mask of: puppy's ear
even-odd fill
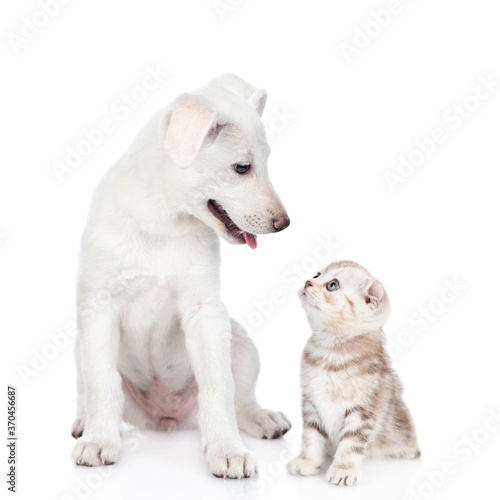
[[[380,282],[374,279],[370,279],[366,284],[365,301],[372,309],[376,309],[379,305],[385,294],[384,288]]]
[[[222,126],[218,119],[217,114],[212,108],[207,100],[203,97],[190,94],[183,94],[175,100],[164,121],[166,128],[164,147],[166,151],[176,164],[183,168],[189,166],[195,159],[204,142],[215,139]]]
[[[226,73],[217,77],[211,81],[212,84],[220,86],[246,100],[251,104],[261,117],[267,100],[267,92],[262,89],[258,89],[234,74]]]
[[[248,100],[254,107],[259,115],[262,116],[263,111],[267,100],[267,92],[263,89],[257,89],[250,97]]]

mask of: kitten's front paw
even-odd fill
[[[332,465],[328,470],[326,477],[327,481],[335,485],[346,486],[351,486],[356,484],[360,478],[360,474],[358,469],[352,467],[340,465],[336,466]]]
[[[287,465],[287,469],[291,474],[298,475],[308,476],[318,474],[320,470],[320,466],[316,466],[311,460],[303,458],[299,456],[289,461]]]
[[[211,451],[209,446],[207,452],[207,458],[211,472],[215,477],[222,478],[238,479],[251,477],[257,474],[257,461],[256,457],[252,452],[245,450],[215,450]]]

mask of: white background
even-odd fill
[[[401,0],[399,12],[348,61],[341,49],[342,42],[353,43],[355,35],[389,2],[222,0],[229,8],[219,16],[211,0],[179,2],[70,0],[35,36],[15,49],[13,40],[40,9],[36,1],[24,0],[2,6],[2,134],[0,197],[0,261],[3,392],[8,382],[18,387],[18,499],[117,498],[298,499],[321,498],[446,499],[490,497],[497,490],[499,423],[484,432],[489,412],[499,412],[498,321],[499,293],[498,191],[500,86],[481,102],[468,99],[469,116],[460,121],[451,119],[454,107],[473,95],[481,77],[500,82],[498,4],[491,0]],[[121,461],[106,469],[79,468],[72,464],[70,427],[75,413],[75,371],[72,355],[73,338],[62,333],[75,319],[75,284],[79,242],[92,192],[104,172],[123,152],[148,118],[180,93],[199,86],[227,70],[268,91],[269,99],[263,118],[270,130],[272,179],[289,212],[293,224],[284,233],[260,237],[258,250],[223,244],[223,296],[233,316],[260,326],[251,331],[263,361],[257,395],[263,405],[285,411],[295,425],[285,439],[269,442],[243,437],[249,448],[259,453],[261,477],[239,481],[221,480],[211,477],[201,451],[199,432],[147,433],[129,432]],[[394,309],[386,329],[396,368],[405,384],[405,397],[416,421],[422,453],[420,461],[365,462],[361,485],[345,490],[325,483],[324,474],[311,478],[291,477],[283,467],[300,440],[299,364],[301,351],[309,333],[296,293],[299,283],[332,260],[340,257],[359,261],[384,283]],[[447,139],[392,192],[384,174],[397,169],[400,154],[408,158],[418,140],[429,138],[435,128],[443,128]],[[81,163],[59,181],[53,170],[53,162],[64,162],[68,146],[75,147],[105,117],[115,126]],[[128,115],[116,111],[116,101],[140,84],[150,66],[169,73],[157,88],[148,92]],[[439,299],[448,279],[463,288],[445,304]],[[435,310],[432,321],[416,322],[420,306]],[[330,257],[319,251],[320,240],[337,242]],[[281,304],[268,305],[274,289],[283,292]],[[451,461],[451,473],[443,479],[435,473]],[[285,123],[271,119],[284,112],[290,116]],[[407,344],[398,350],[395,342],[402,334]],[[28,376],[19,374],[23,367],[35,370]],[[59,349],[51,339],[59,332]],[[443,485],[432,486],[428,474]],[[462,441],[466,435],[473,436],[471,445]]]

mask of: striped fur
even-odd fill
[[[405,458],[415,458],[420,456],[412,418],[402,398],[402,387],[399,378],[392,368],[385,347],[385,339],[382,328],[390,312],[389,300],[383,286],[360,265],[349,261],[331,263],[319,276],[308,281],[300,296],[312,330],[312,334],[303,351],[301,371],[302,394],[303,440],[301,453],[287,464],[289,471],[296,474],[307,475],[318,473],[323,462],[326,447],[332,444],[335,450],[333,461],[326,475],[327,480],[337,485],[355,485],[360,476],[359,469],[362,458],[371,456]],[[337,290],[329,291],[326,286],[334,280],[340,285]]]

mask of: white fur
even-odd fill
[[[198,422],[211,472],[218,476],[241,477],[256,473],[256,458],[244,448],[236,425],[259,437],[271,437],[285,433],[291,425],[283,414],[260,409],[255,400],[254,389],[259,367],[255,347],[242,328],[230,319],[219,293],[219,236],[235,244],[223,225],[207,208],[208,199],[217,199],[240,229],[253,234],[274,232],[273,220],[287,215],[266,173],[269,150],[260,118],[266,94],[233,75],[224,75],[197,91],[180,96],[169,107],[155,115],[139,134],[127,152],[104,176],[93,197],[88,223],[82,236],[78,291],[78,317],[80,333],[77,345],[78,385],[78,413],[73,430],[77,434],[84,430],[74,449],[75,462],[84,466],[116,462],[120,448],[120,432],[122,417],[136,424],[149,423],[141,411],[122,391],[122,374],[138,388],[147,389],[157,377],[171,391],[182,391],[194,374],[199,390]],[[233,165],[252,163],[251,171],[243,176],[235,172]],[[195,413],[186,425],[197,419]]]

